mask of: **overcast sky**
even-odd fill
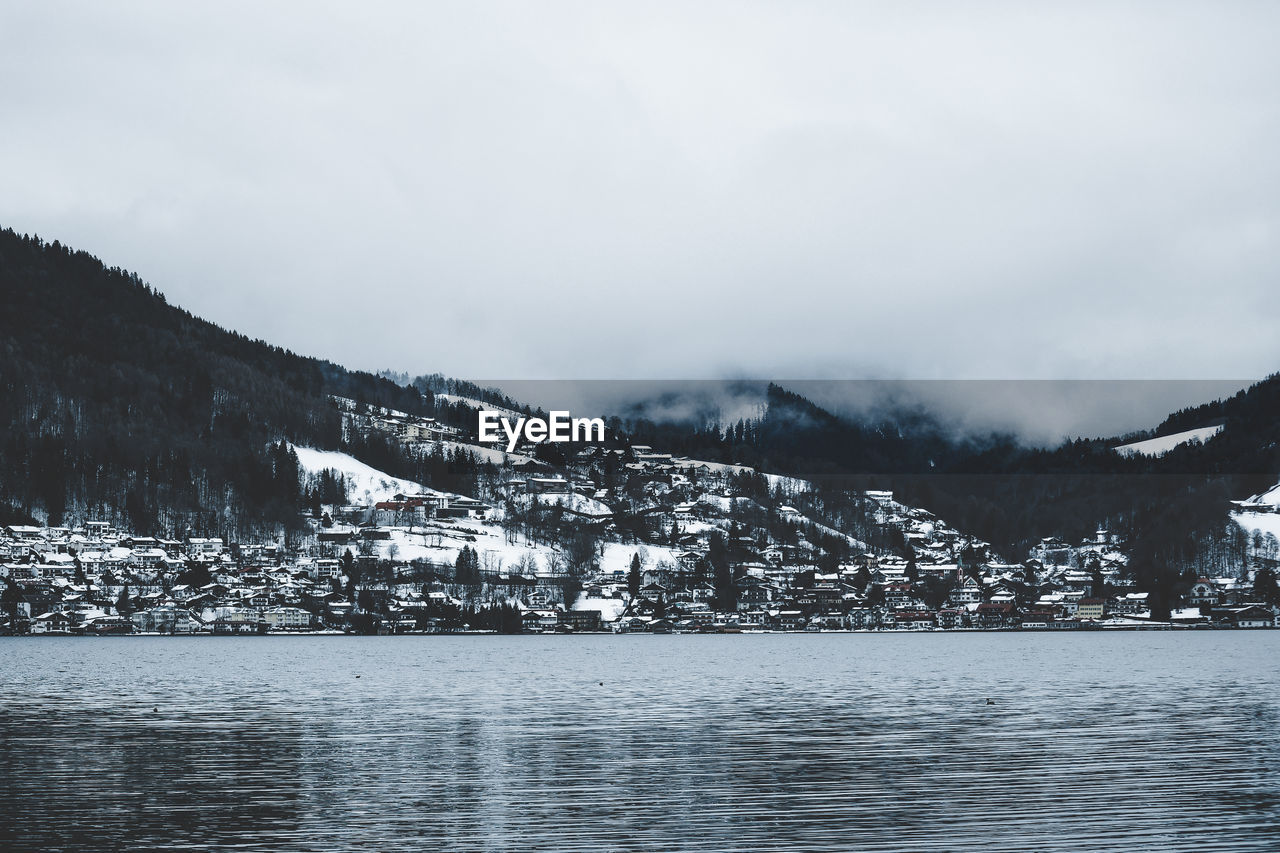
[[[1276,284],[1280,260],[1280,3],[603,3],[200,3],[66,3],[43,1],[0,6],[0,224],[67,243],[137,272],[187,309],[248,334],[355,367],[483,378],[861,378],[1252,378],[1280,370]]]

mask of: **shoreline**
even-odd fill
[[[258,632],[254,631],[221,633],[205,632],[173,633],[156,632],[100,633],[45,632],[33,634],[0,634],[0,639],[87,638],[114,639],[145,638],[206,638],[213,639],[236,638],[337,637],[479,637],[489,636],[520,637],[687,636],[739,636],[762,635],[794,636],[813,635],[883,635],[980,634],[1047,634],[1064,635],[1142,632],[1212,632],[1225,631],[1262,633],[1278,630],[1274,627],[1240,627],[1228,625],[1129,625],[1078,627],[1069,629],[1023,628],[875,629],[835,629],[784,631],[766,629],[725,631],[676,630],[660,632],[638,631],[602,631],[502,633],[490,630],[410,631],[380,634],[363,634],[335,630]]]

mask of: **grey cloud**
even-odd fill
[[[1280,8],[1253,3],[1019,4],[636,3],[104,4],[8,4],[0,13],[1,116],[0,221],[134,269],[186,308],[255,336],[358,367],[501,377],[701,378],[726,376],[948,378],[1206,378],[1263,376],[1280,366],[1274,281],[1280,268],[1280,123],[1276,110]]]

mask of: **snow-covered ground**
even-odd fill
[[[809,481],[784,475],[772,474],[763,474],[769,485],[770,489],[777,489],[781,488],[784,492],[808,492],[813,490],[812,484]]]
[[[629,569],[633,555],[639,553],[643,568],[651,569],[663,562],[677,564],[676,550],[670,547],[644,544],[627,544],[612,542],[602,544],[602,555],[600,559],[600,569],[602,573],[626,573]]]
[[[1223,425],[1200,428],[1115,447],[1115,452],[1124,455],[1160,456],[1181,445],[1191,442],[1204,442],[1214,437],[1224,429]]]
[[[446,452],[451,453],[458,450],[472,454],[479,459],[500,466],[509,463],[513,465],[526,463],[532,461],[534,457],[524,454],[506,452],[496,445],[481,445],[444,440],[430,443],[434,447],[438,445],[443,447]]]
[[[1235,512],[1231,514],[1234,521],[1252,537],[1256,533],[1261,533],[1264,537],[1270,533],[1280,539],[1280,513],[1274,512],[1249,512]]]
[[[1280,507],[1280,484],[1278,484],[1267,491],[1252,497],[1243,503],[1249,505],[1259,506]]]
[[[478,555],[483,572],[516,573],[527,556],[533,558],[535,575],[549,575],[552,562],[557,559],[563,560],[552,547],[529,543],[520,536],[508,541],[505,529],[495,524],[465,520],[456,522],[429,521],[424,525],[407,528],[390,528],[390,539],[373,543],[377,555],[384,559],[406,562],[420,560],[439,565],[456,563],[458,554],[465,545],[471,547]]]
[[[450,404],[456,404],[460,403],[472,408],[479,410],[493,411],[514,420],[524,416],[514,410],[468,397],[450,394],[434,394],[435,399],[444,401]]]
[[[348,500],[354,503],[370,503],[392,500],[396,494],[438,494],[421,485],[410,481],[394,477],[378,470],[342,452],[321,450],[293,445],[301,468],[309,474],[318,474],[325,470],[330,470],[342,475],[346,480],[348,491]]]
[[[1268,533],[1280,539],[1280,483],[1270,489],[1245,501],[1235,502],[1240,509],[1231,513],[1232,519],[1252,537],[1259,532],[1265,537]]]
[[[622,599],[608,598],[579,598],[574,604],[573,609],[580,611],[599,611],[603,622],[609,623],[616,621],[622,614],[625,608],[625,603]]]
[[[574,493],[566,494],[546,494],[522,496],[519,500],[527,502],[534,500],[544,504],[559,504],[570,510],[581,513],[593,515],[607,515],[612,513],[612,509],[602,502]]]

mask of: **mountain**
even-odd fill
[[[281,439],[323,449],[336,449],[344,443],[341,416],[328,397],[333,394],[415,413],[430,407],[430,399],[417,390],[276,347],[221,328],[172,305],[138,277],[61,244],[0,230],[0,348],[0,519],[40,518],[56,524],[73,508],[110,520],[122,516],[136,529],[219,528],[294,516],[299,493],[296,462],[270,446]]]
[[[0,425],[0,522],[94,517],[175,536],[189,531],[233,534],[298,525],[298,509],[342,501],[345,485],[307,472],[294,448],[340,452],[393,478],[459,494],[497,493],[504,476],[492,462],[507,458],[471,443],[479,404],[530,414],[531,408],[487,388],[434,375],[412,380],[352,371],[225,330],[172,305],[135,275],[106,265],[88,254],[8,230],[0,232]],[[742,466],[739,486],[765,501],[773,483],[755,472],[793,475],[811,482],[833,523],[853,492],[892,489],[899,501],[925,509],[1010,555],[1024,554],[1043,537],[1080,538],[1103,524],[1124,533],[1132,544],[1132,573],[1158,599],[1168,600],[1200,565],[1240,565],[1248,546],[1230,515],[1231,501],[1268,490],[1280,475],[1280,376],[1273,376],[1235,395],[1171,414],[1148,434],[1118,439],[1073,440],[1052,448],[1026,447],[1011,435],[967,435],[920,408],[898,407],[863,417],[838,416],[781,385],[744,384],[734,392],[752,405],[734,422],[719,422],[711,405],[671,399],[625,405],[608,423],[611,446],[641,445],[723,466]],[[453,439],[410,450],[384,423],[415,417],[443,427]],[[597,483],[634,492],[627,497],[642,515],[645,485],[610,456]],[[545,467],[563,469],[569,448],[542,444],[531,449]],[[1123,443],[1160,452],[1116,452]],[[383,419],[377,429],[352,427]]]
[[[773,384],[766,389],[763,415],[720,427],[691,422],[651,422],[642,417],[622,424],[637,439],[715,460],[806,477],[822,490],[887,489],[905,503],[929,510],[1007,554],[1025,554],[1046,536],[1076,541],[1092,535],[1100,524],[1121,533],[1133,545],[1132,571],[1141,588],[1152,590],[1157,613],[1199,573],[1211,569],[1239,575],[1249,549],[1246,533],[1231,519],[1232,502],[1266,490],[1280,477],[1280,378],[1277,374],[1230,397],[1172,414],[1150,432],[1130,437],[1068,441],[1051,448],[1028,447],[1009,434],[972,435],[956,431],[927,412],[910,409],[889,410],[864,420],[836,416],[797,394]],[[667,398],[656,409],[675,412],[697,410]]]

